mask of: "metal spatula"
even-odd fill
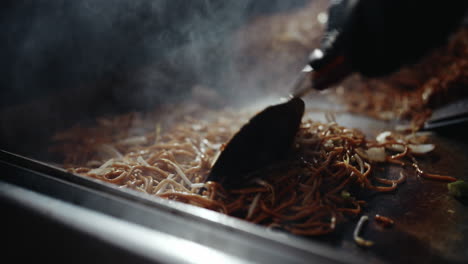
[[[432,130],[440,128],[445,128],[451,126],[468,126],[468,97],[451,103],[437,109],[433,111],[431,118],[425,123],[423,129],[426,130]]]
[[[228,143],[215,163],[206,181],[215,181],[219,183],[226,189],[240,188],[250,182],[251,173],[266,166],[280,161],[285,158],[291,148],[294,139],[300,126],[305,106],[304,102],[300,97],[313,89],[312,81],[310,72],[311,68],[306,66],[292,86],[292,98],[287,102],[268,107],[256,115],[235,134]]]
[[[206,181],[215,181],[219,183],[226,189],[240,188],[250,181],[250,173],[268,165],[283,160],[290,149],[300,125],[302,117],[304,113],[304,103],[302,99],[295,97],[285,103],[271,106],[256,115],[235,134],[226,146],[215,163]]]
[[[226,189],[239,188],[249,183],[252,172],[284,159],[291,147],[300,125],[305,106],[301,97],[310,92],[321,90],[340,80],[350,72],[348,65],[341,56],[335,56],[322,65],[318,70],[314,70],[308,65],[304,68],[291,86],[292,99],[285,103],[271,106],[256,115],[233,136],[215,163],[206,181],[215,181],[219,183]],[[315,60],[321,59],[323,55],[321,51],[317,49],[311,53],[311,58]]]

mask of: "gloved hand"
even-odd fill
[[[369,77],[378,77],[398,70],[402,65],[414,63],[430,50],[444,43],[450,34],[460,25],[468,7],[468,0],[450,0],[446,1],[422,0],[332,0],[329,10],[329,15],[326,32],[324,36],[321,49],[311,54],[310,65],[320,78],[316,78],[316,83],[322,89],[334,82],[338,82],[352,72],[358,72]]]

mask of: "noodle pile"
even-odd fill
[[[422,59],[418,64],[408,66],[385,78],[367,79],[355,75],[342,83],[340,88],[336,90],[334,100],[338,100],[347,106],[347,110],[356,113],[365,114],[378,119],[387,120],[399,119],[411,121],[417,131],[431,115],[433,109],[464,97],[468,97],[466,86],[468,85],[468,27],[464,26],[453,35],[446,45],[435,50]]]
[[[155,121],[156,116],[131,114],[100,120],[96,126],[91,128],[75,127],[54,137],[58,144],[52,150],[63,154],[65,159],[64,165],[69,171],[156,196],[202,207],[244,219],[251,222],[301,235],[318,235],[330,233],[348,217],[359,215],[365,202],[355,197],[361,192],[387,192],[395,190],[406,178],[402,172],[399,178],[391,179],[380,177],[375,169],[390,164],[396,166],[413,165],[419,176],[454,182],[452,177],[424,173],[419,167],[414,156],[429,152],[435,147],[430,144],[422,144],[423,137],[412,134],[406,136],[385,132],[380,134],[375,141],[369,140],[358,130],[343,127],[334,122],[322,123],[309,120],[302,123],[288,159],[255,172],[252,176],[256,180],[245,188],[233,190],[225,190],[215,182],[204,183],[212,165],[226,143],[250,115],[236,114],[226,111],[211,111],[198,106],[178,115],[173,113],[172,125]],[[198,193],[204,189],[203,194]]]
[[[159,195],[168,191],[176,191],[194,193],[203,186],[202,182],[208,174],[215,157],[220,153],[222,144],[226,143],[235,132],[234,127],[239,127],[245,119],[235,119],[230,112],[224,111],[220,118],[215,111],[203,110],[203,120],[193,118],[199,114],[201,107],[196,105],[192,105],[181,111],[172,108],[157,111],[161,116],[171,112],[170,119],[155,123],[156,116],[152,114],[145,116],[136,113],[132,113],[106,119],[102,118],[98,120],[97,126],[86,128],[77,126],[54,137],[58,144],[51,148],[51,152],[57,152],[64,155],[64,165],[69,171],[154,195]],[[190,116],[185,113],[190,111]]]

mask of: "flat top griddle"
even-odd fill
[[[251,236],[259,236],[265,240],[277,241],[278,236],[288,238],[280,243],[291,244],[283,251],[291,253],[291,248],[322,246],[331,252],[325,253],[325,259],[336,253],[337,259],[328,258],[332,261],[352,262],[356,259],[342,257],[350,256],[373,263],[410,263],[415,261],[425,263],[465,263],[468,259],[468,211],[464,202],[456,199],[448,194],[447,183],[423,179],[418,176],[412,167],[404,168],[397,166],[391,166],[381,173],[397,178],[402,168],[407,176],[406,182],[400,185],[394,192],[373,194],[364,197],[368,202],[362,213],[370,216],[371,220],[363,229],[362,236],[376,243],[370,248],[362,248],[355,244],[352,238],[352,233],[358,218],[349,220],[330,235],[308,238],[299,238],[293,235],[269,231],[261,226],[257,226],[225,216],[217,217],[218,213],[210,213],[216,217],[209,219],[210,224],[216,223],[213,228],[217,238],[227,229],[240,234],[241,239],[247,239]],[[178,203],[162,201],[128,190],[123,191],[109,184],[63,172],[47,166],[40,166],[34,161],[15,158],[8,154],[3,153],[0,157],[3,165],[10,164],[9,173],[3,174],[0,180],[16,184],[40,192],[48,189],[48,195],[67,200],[67,192],[49,188],[41,182],[43,177],[58,179],[69,188],[84,188],[106,195],[119,197],[138,205],[150,206],[150,210],[172,212],[173,219],[191,219],[195,224],[206,223],[206,209]],[[468,169],[468,145],[465,140],[455,137],[457,133],[447,134],[434,132],[430,140],[437,145],[433,154],[418,159],[422,168],[429,172],[451,175],[460,179],[468,180],[466,173]],[[336,112],[335,119],[341,125],[361,129],[369,136],[394,127],[395,123],[385,122],[343,112]],[[382,228],[371,219],[376,214],[387,216],[396,221],[392,228]],[[323,121],[324,112],[308,110],[305,117]],[[25,179],[21,180],[22,170],[33,172],[32,178],[37,182],[32,184]],[[73,202],[86,207],[86,200],[91,199],[84,196]],[[107,211],[105,203],[91,209]],[[314,105],[314,98],[307,98],[306,105]],[[210,241],[209,235],[205,233],[204,240]],[[251,254],[265,254],[264,250]],[[152,226],[156,229],[165,228],[161,226]],[[171,226],[171,230],[178,227]],[[229,254],[233,250],[226,250]]]
[[[392,228],[384,228],[371,221],[364,229],[364,237],[376,243],[370,248],[360,248],[351,241],[352,228],[358,219],[350,222],[342,232],[323,239],[324,243],[344,251],[365,253],[366,257],[370,262],[412,263],[465,263],[468,259],[468,251],[466,247],[468,243],[468,212],[466,202],[458,200],[448,194],[447,183],[438,181],[423,179],[418,176],[412,167],[402,168],[398,166],[391,166],[382,173],[397,179],[401,170],[407,175],[407,180],[392,193],[381,193],[365,197],[368,202],[364,209],[364,214],[371,216],[378,214],[390,217],[396,222]],[[462,137],[456,127],[453,131],[433,131],[430,138],[431,142],[437,146],[433,154],[417,158],[424,171],[453,176],[467,181],[468,157],[467,140]],[[358,128],[370,136],[394,127],[395,123],[379,121],[345,113],[336,115],[337,122],[343,125]]]

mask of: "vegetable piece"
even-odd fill
[[[420,145],[413,144],[409,144],[408,146],[411,152],[411,153],[418,154],[424,154],[433,151],[435,147],[433,144],[418,144]]]
[[[376,136],[376,141],[380,143],[385,143],[387,140],[387,138],[392,136],[392,133],[389,131],[385,131]]]
[[[347,191],[346,190],[342,190],[341,193],[341,197],[345,199],[349,199],[351,198],[351,194]]]
[[[448,190],[450,194],[458,198],[468,198],[468,183],[462,180],[460,180],[450,183],[447,184]]]
[[[405,150],[405,145],[403,144],[393,144],[386,146],[387,149],[398,152],[404,152]]]
[[[356,243],[360,246],[370,247],[371,246],[375,243],[374,242],[369,240],[365,240],[365,239],[359,236],[359,234],[365,222],[368,221],[368,217],[367,215],[363,215],[360,219],[355,228],[353,235],[353,237]]]
[[[386,156],[385,149],[382,147],[371,147],[373,148],[369,148],[366,152],[367,156],[370,161],[383,162],[387,161],[386,160],[387,154]]]

